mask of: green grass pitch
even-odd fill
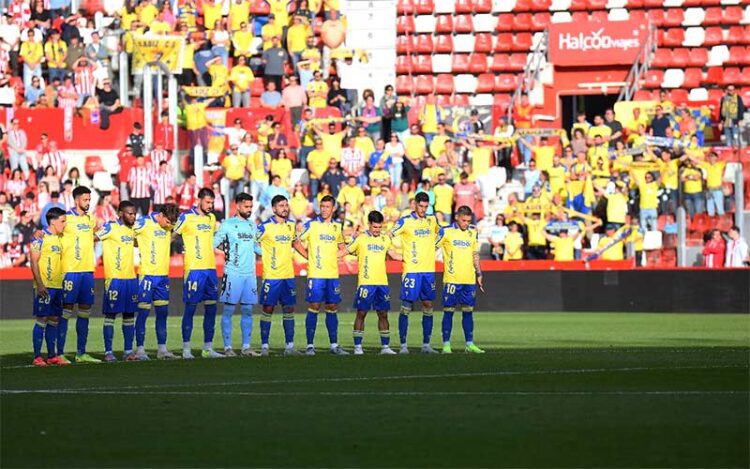
[[[459,314],[455,315],[453,356],[421,356],[415,348],[410,356],[379,357],[375,317],[367,317],[366,356],[280,357],[282,330],[279,316],[273,319],[273,357],[91,365],[41,369],[29,368],[32,320],[0,320],[0,467],[237,467],[241,466],[342,467],[749,467],[750,317],[741,315],[476,313],[476,342],[489,352],[484,355],[465,355]],[[90,347],[95,355],[102,351],[101,320],[91,320]],[[350,351],[353,314],[341,316],[340,341]],[[180,350],[179,318],[170,317],[170,348]],[[416,347],[421,339],[420,314],[411,315],[410,342]],[[322,318],[317,333],[318,352],[326,352],[327,338]],[[195,318],[194,344],[202,340],[202,318]],[[304,342],[303,315],[297,317],[297,344]],[[436,314],[433,346],[439,345],[441,314]],[[67,349],[74,350],[77,335],[71,322]],[[397,343],[396,316],[392,314],[392,343]],[[150,318],[148,344],[156,344]],[[115,348],[123,346],[117,322]],[[252,345],[258,346],[257,316]]]

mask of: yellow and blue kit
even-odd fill
[[[368,311],[372,308],[376,311],[390,311],[390,294],[385,264],[387,254],[392,242],[386,235],[373,236],[368,230],[354,239],[347,248],[349,253],[357,257],[358,261],[358,287],[353,306],[358,311]]]
[[[47,298],[40,298],[37,293],[37,285],[34,281],[34,295],[33,314],[40,317],[53,316],[62,316],[63,293],[62,286],[63,282],[62,257],[62,236],[50,233],[46,228],[41,238],[35,238],[31,244],[31,251],[39,254],[39,272],[44,286],[47,290],[48,294]]]
[[[402,249],[402,268],[403,268],[401,293],[400,297],[402,301],[414,302],[419,300],[432,302],[435,298],[435,244],[440,227],[436,217],[430,215],[423,218],[418,217],[414,211],[412,213],[398,220],[391,232],[393,238],[400,238]]]
[[[344,243],[342,225],[331,221],[327,222],[321,217],[317,217],[305,223],[303,230],[296,238],[300,241],[307,244],[308,250],[308,278],[306,296],[306,301],[310,303],[316,303],[337,304],[341,302],[339,277],[338,257],[339,245]]]
[[[450,307],[461,305],[474,306],[476,299],[476,271],[473,260],[474,254],[479,249],[477,229],[471,225],[465,230],[460,229],[458,225],[455,223],[440,230],[436,246],[443,251],[444,272],[443,279],[443,291],[442,300],[443,306]]]
[[[187,304],[195,304],[205,301],[216,302],[218,298],[218,281],[213,243],[213,239],[216,223],[215,216],[211,213],[205,215],[201,214],[194,208],[180,215],[174,231],[182,236],[184,245],[184,265],[185,277],[183,289],[183,301]]]
[[[73,304],[92,305],[94,301],[94,277],[93,273],[95,268],[94,241],[94,233],[97,223],[92,215],[85,213],[79,214],[74,208],[66,213],[66,225],[63,233],[62,244],[62,269],[64,273],[63,284],[64,295],[63,304]]]
[[[257,240],[261,247],[262,255],[263,276],[260,303],[265,306],[274,306],[280,302],[283,306],[294,306],[296,302],[296,292],[294,280],[294,269],[292,259],[292,243],[295,237],[295,224],[289,221],[279,222],[273,217],[258,226]]]
[[[133,228],[125,225],[119,221],[107,222],[96,234],[102,242],[105,283],[103,314],[135,313],[138,297],[138,282],[136,278],[134,264],[134,250],[135,234]]]

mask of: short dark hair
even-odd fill
[[[78,186],[73,190],[72,194],[74,199],[84,195],[87,194],[91,194],[91,190],[87,187],[83,186]]]
[[[199,190],[197,198],[200,199],[207,198],[205,197],[215,198],[215,194],[213,190],[209,188],[205,187]]]
[[[325,195],[325,196],[321,198],[320,203],[321,204],[324,202],[330,202],[335,205],[336,200],[335,199],[332,195]]]
[[[65,211],[62,209],[58,207],[51,207],[47,212],[45,216],[48,225],[53,221],[65,215]]]
[[[466,215],[471,216],[473,215],[471,208],[465,205],[461,205],[456,211],[456,216],[462,216]]]
[[[52,191],[50,194],[50,198],[59,198],[60,194],[59,195],[59,191]]]
[[[378,210],[374,210],[369,212],[368,217],[368,222],[371,223],[383,223],[384,219],[384,217],[381,212],[377,211]]]
[[[134,129],[138,129],[138,130],[142,129],[142,126],[140,122],[135,122],[133,125]]]
[[[117,211],[120,212],[124,211],[124,209],[132,207],[133,208],[135,208],[135,204],[129,200],[125,200],[121,201],[118,207]]]
[[[235,203],[239,204],[239,203],[247,201],[253,201],[253,196],[244,192],[241,192],[236,195],[234,199]]]
[[[459,178],[462,179],[468,179],[469,175],[464,171],[465,172],[461,172]]]
[[[160,206],[158,211],[167,218],[170,222],[174,223],[178,220],[179,210],[177,205],[173,203],[167,203]]]
[[[736,225],[732,225],[729,231],[734,231],[738,233],[739,234],[741,233],[740,228]]]
[[[414,201],[418,203],[423,202],[429,202],[429,197],[427,193],[425,192],[420,192],[415,195]]]
[[[274,207],[278,204],[284,201],[285,201],[289,200],[283,195],[277,195],[273,197],[271,203],[272,207]]]

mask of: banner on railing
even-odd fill
[[[582,22],[554,23],[550,25],[549,42],[549,53],[550,61],[557,66],[632,65],[634,61],[646,40],[648,32],[648,24],[636,21],[620,21],[614,22],[586,21]]]
[[[214,98],[223,97],[226,93],[225,89],[221,87],[203,86],[183,86],[182,88],[186,95],[193,97],[204,98]]]
[[[134,46],[132,70],[134,74],[141,74],[145,65],[148,63],[160,61],[173,73],[182,73],[182,57],[184,38],[180,36],[150,36],[140,35],[134,37]]]

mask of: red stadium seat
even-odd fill
[[[518,71],[524,70],[526,63],[527,53],[512,53],[510,59],[509,66],[511,70]]]
[[[415,80],[415,90],[417,94],[432,94],[434,91],[434,81],[432,75],[418,75]]]
[[[451,35],[439,35],[435,37],[434,50],[435,53],[451,53],[453,50],[453,43]]]
[[[397,15],[407,15],[414,14],[415,10],[414,1],[412,0],[398,0],[397,5]]]
[[[97,172],[106,171],[103,164],[101,157],[96,155],[95,155],[85,157],[84,170],[85,174],[90,178]]]
[[[449,74],[439,74],[436,81],[435,86],[435,92],[442,94],[452,94],[454,91],[454,79],[453,75]]]
[[[438,15],[436,18],[435,29],[435,33],[440,34],[452,34],[454,28],[453,19],[453,15]]]
[[[511,96],[508,94],[495,94],[493,101],[493,106],[498,107],[501,114],[505,114],[511,102]]]
[[[499,51],[504,52],[512,50],[513,40],[513,34],[509,33],[501,33],[497,35],[494,47],[494,51]]]
[[[461,107],[465,107],[469,106],[469,96],[465,94],[457,94],[452,97],[451,102],[453,106]]]
[[[496,92],[513,92],[517,87],[517,75],[513,74],[500,74],[495,77],[494,88]]]
[[[746,65],[750,65],[750,46],[747,46],[746,48],[746,52],[743,60],[741,63]]]
[[[644,0],[643,3],[644,8],[649,9],[658,8],[663,7],[664,0]]]
[[[724,82],[723,75],[724,77],[724,69],[721,67],[709,67],[705,78],[703,81],[704,83],[720,85]]]
[[[656,88],[661,87],[661,83],[663,82],[663,71],[659,70],[649,70],[646,74],[645,79],[644,86],[648,88]]]
[[[549,11],[549,9],[551,5],[551,0],[532,0],[530,3],[530,9],[533,11]]]
[[[414,49],[415,52],[421,54],[431,54],[434,49],[433,40],[433,36],[429,34],[422,34],[420,35],[412,36],[415,38]]]
[[[412,73],[413,64],[411,55],[400,55],[402,56],[397,56],[396,61],[396,73],[400,75],[404,74],[408,74]]]
[[[491,13],[492,9],[492,0],[473,0],[472,5],[473,3],[473,12],[480,14]]]
[[[708,50],[703,48],[695,48],[690,50],[690,54],[689,58],[688,65],[692,67],[703,67],[708,61]]]
[[[515,31],[530,31],[532,28],[532,14],[528,13],[520,13],[515,16],[513,24]]]
[[[673,8],[665,11],[662,26],[667,27],[677,27],[681,26],[684,19],[684,13],[682,9],[678,8]]]
[[[643,0],[627,0],[627,8],[632,10],[633,9],[639,9],[643,8],[644,2]]]
[[[532,46],[532,33],[518,33],[513,36],[513,45],[512,43],[513,50],[520,51],[527,51],[531,50]]]
[[[492,52],[493,48],[493,39],[491,33],[478,33],[475,35],[474,48],[474,52],[485,53]]]
[[[723,96],[724,92],[722,89],[714,88],[708,90],[708,101],[715,104],[721,103],[720,102]]]
[[[598,11],[593,11],[590,16],[590,21],[604,22],[608,22],[609,21],[608,16],[608,12],[606,11],[596,10]]]
[[[469,60],[469,72],[473,74],[480,74],[488,72],[487,58],[487,54],[476,53],[472,54]]]
[[[672,28],[667,30],[663,37],[663,45],[670,47],[680,47],[684,40],[684,29],[678,28]]]
[[[660,9],[649,9],[647,13],[648,18],[655,26],[660,27],[664,24],[664,11]]]
[[[415,46],[414,41],[415,36],[409,35],[397,35],[396,42],[396,48],[397,54],[405,54],[409,53],[413,51]]]
[[[453,73],[468,73],[469,69],[469,56],[466,54],[454,54],[452,57],[452,62],[451,69]]]
[[[608,2],[608,0],[588,0],[588,9],[591,11],[601,10],[605,10],[607,6]]]
[[[652,67],[659,68],[667,68],[672,64],[673,53],[671,49],[658,48],[655,53],[652,62]]]
[[[496,31],[512,31],[514,28],[514,15],[510,13],[502,13],[498,15],[498,19],[497,24],[495,28]]]
[[[435,11],[434,0],[414,0],[415,4],[415,10],[417,14],[431,14]]]
[[[478,93],[492,93],[494,90],[494,81],[495,75],[489,73],[485,73],[478,76],[478,80],[477,85],[475,92]]]
[[[412,66],[414,74],[430,74],[433,72],[432,65],[432,55],[418,55],[414,57]]]
[[[728,67],[723,69],[722,79],[723,81],[718,84],[725,85],[733,84],[736,85],[741,85],[745,83],[744,79],[741,74],[739,67]]]
[[[264,0],[253,0],[250,5],[250,14],[260,16],[264,16],[270,14],[270,7],[268,3]]]
[[[398,75],[396,78],[396,91],[398,94],[409,95],[413,92],[414,86],[414,82],[411,76],[405,75]]]
[[[491,65],[490,66],[490,70],[496,72],[505,71],[510,69],[510,55],[502,54],[495,53],[493,56]]]
[[[585,0],[572,0],[570,6],[569,5],[569,10],[574,11],[586,11],[588,8],[588,2]]]
[[[750,25],[746,25],[744,31],[744,43],[746,44],[750,44]]]
[[[673,89],[670,94],[670,98],[673,103],[677,105],[681,105],[688,102],[688,93],[686,89]],[[688,87],[684,82],[682,86],[687,88]]]
[[[721,27],[710,27],[705,29],[705,36],[703,45],[707,46],[720,45],[723,41],[723,35]]]
[[[649,90],[639,89],[641,90],[636,91],[633,97],[633,101],[650,101],[652,98],[652,92]]]
[[[589,21],[589,13],[586,11],[576,11],[571,14],[573,24],[574,23],[584,23]]]
[[[455,0],[454,4],[455,6],[455,14],[468,14],[473,13],[473,2],[470,0]]]
[[[454,23],[454,32],[459,33],[469,33],[473,32],[474,28],[472,19],[472,15],[468,14],[463,15],[456,15]]]
[[[436,96],[436,100],[437,104],[444,107],[450,105],[450,101],[451,99],[450,95],[444,94],[440,94]]]
[[[729,59],[724,63],[731,64],[740,64],[744,63],[744,59],[746,54],[746,50],[744,46],[731,46],[729,49]]]
[[[254,79],[251,85],[250,92],[251,90],[251,96],[256,97],[260,97],[265,90],[263,79],[264,78],[258,77]]]
[[[712,7],[706,9],[704,17],[702,24],[705,25],[717,25],[721,23],[722,19],[722,7]]]
[[[739,83],[742,85],[750,85],[750,67],[743,67],[741,71],[741,75],[742,79]]]
[[[683,82],[682,87],[687,88],[695,88],[699,87],[702,80],[702,70],[699,68],[686,68]]]
[[[515,0],[515,4],[513,10],[513,11],[517,13],[520,12],[524,12],[531,11],[532,9],[532,1],[530,0]]]
[[[629,15],[629,19],[635,23],[646,23],[646,13],[642,10],[630,10]]]
[[[546,29],[550,25],[551,21],[551,17],[550,13],[546,12],[542,12],[540,13],[536,13],[532,16],[532,20],[531,29],[535,31],[541,31]]]
[[[410,34],[414,33],[415,29],[415,24],[413,16],[399,16],[396,21],[397,33],[400,34]]]
[[[727,36],[726,43],[731,44],[740,44],[744,43],[745,39],[744,34],[744,30],[742,26],[733,26],[729,28]]]
[[[689,61],[690,54],[688,49],[683,48],[673,49],[672,57],[671,66],[684,69],[687,65]]]
[[[739,25],[743,17],[743,11],[742,7],[738,6],[724,6],[723,13],[721,23],[725,25]]]

